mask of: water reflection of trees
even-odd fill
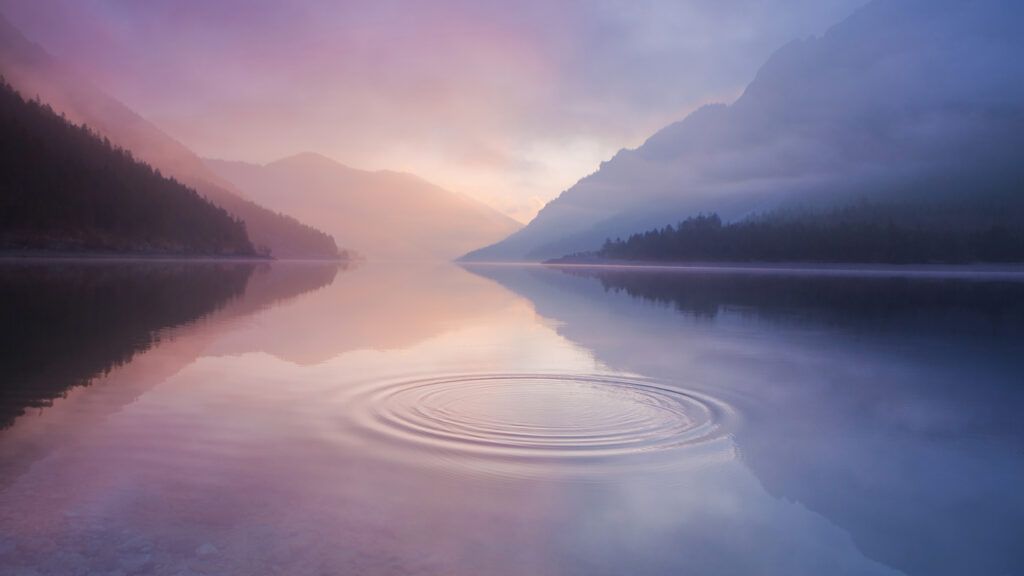
[[[210,314],[243,294],[256,266],[244,263],[162,264],[123,263],[119,264],[81,264],[56,266],[39,264],[7,265],[0,275],[0,419],[0,427],[6,427],[27,408],[47,406],[71,387],[88,384],[91,379],[127,362],[159,341],[161,330],[186,323]]]
[[[768,273],[737,273],[595,268],[564,268],[567,273],[598,279],[606,291],[623,292],[632,297],[671,307],[681,312],[698,316],[713,317],[726,310],[734,310],[770,320],[801,322],[864,328],[891,326],[908,323],[941,325],[944,331],[996,331],[1003,334],[1024,332],[1024,282],[1006,281],[976,281],[952,278],[889,277],[841,275],[788,275]]]
[[[798,275],[569,267],[545,271],[534,279],[502,279],[525,293],[560,323],[559,332],[591,349],[599,360],[618,369],[671,381],[706,383],[709,394],[729,394],[744,423],[733,436],[744,464],[773,498],[800,503],[845,530],[864,555],[908,574],[1021,574],[1024,503],[1017,488],[1024,463],[1019,455],[1024,433],[1020,417],[1024,393],[1019,385],[1024,347],[1024,282],[929,278]],[[554,297],[581,305],[571,316],[559,316],[560,308],[546,304]],[[588,297],[588,286],[600,282],[599,298]],[[647,314],[638,301],[667,309]]]

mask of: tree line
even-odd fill
[[[671,261],[891,263],[895,264],[928,263],[956,264],[978,262],[1004,263],[1024,261],[1024,231],[1021,227],[995,223],[983,226],[931,226],[904,224],[893,218],[850,218],[850,210],[843,209],[812,216],[791,217],[771,216],[726,223],[716,214],[702,214],[672,225],[631,235],[626,239],[608,239],[596,254],[598,258],[624,260]],[[884,215],[884,207],[871,206],[854,210],[860,214]]]

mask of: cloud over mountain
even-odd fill
[[[730,105],[710,105],[659,131],[636,150],[624,150],[546,206],[529,226],[499,244],[470,254],[474,259],[539,259],[597,247],[604,239],[670,223],[702,211],[716,211],[732,219],[797,203],[806,206],[837,204],[856,198],[932,200],[949,195],[1001,194],[1023,182],[1020,157],[1024,136],[1024,41],[1019,29],[1024,7],[1009,0],[875,0],[820,37],[792,42],[771,56],[738,100]]]

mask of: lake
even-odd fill
[[[741,575],[1024,574],[1024,281],[1020,275],[768,270],[676,270],[569,267],[276,263],[22,263],[0,265],[0,575],[134,574]]]

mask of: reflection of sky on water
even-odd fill
[[[909,283],[898,279],[876,279],[851,288],[852,279],[792,279],[786,280],[749,278],[666,277],[657,273],[618,277],[599,271],[572,273],[534,269],[476,268],[535,302],[539,313],[559,319],[559,333],[595,352],[595,357],[613,367],[713,390],[737,406],[745,422],[735,437],[741,458],[772,496],[804,505],[850,533],[862,553],[912,574],[1005,573],[1019,570],[1024,501],[1014,488],[1024,476],[1024,465],[1018,449],[1024,430],[1016,416],[1024,400],[1018,381],[1024,364],[1019,320],[1024,310],[1024,284]]]
[[[942,332],[909,320],[871,327],[840,322],[842,309],[802,306],[797,317],[766,302],[729,302],[714,314],[691,314],[614,289],[614,281],[541,269],[394,268],[372,265],[337,273],[330,285],[300,279],[311,271],[276,269],[250,280],[243,295],[202,319],[167,331],[165,339],[44,409],[31,411],[0,434],[0,565],[66,574],[71,566],[138,573],[317,573],[660,574],[664,573],[859,574],[1012,573],[1020,569],[1022,501],[1015,488],[1024,470],[1019,452],[1021,428],[1012,417],[1024,403],[1014,377],[1020,373],[1020,341],[967,308],[957,311],[960,329]],[[376,436],[379,406],[362,400],[390,386],[461,375],[525,374],[645,378],[718,400],[737,412],[731,435],[709,452],[656,451],[642,456],[656,468],[619,467],[629,453],[571,468],[578,457],[517,460],[504,448],[471,452],[398,434]],[[541,406],[502,383],[493,396],[458,387],[442,389],[413,423],[498,423],[504,436],[536,448],[581,424],[657,418],[647,399],[633,391],[621,406],[603,389],[582,394],[571,386],[547,389]],[[405,395],[390,410],[417,410]],[[269,294],[284,283],[306,288]],[[465,434],[495,433],[472,427]]]

